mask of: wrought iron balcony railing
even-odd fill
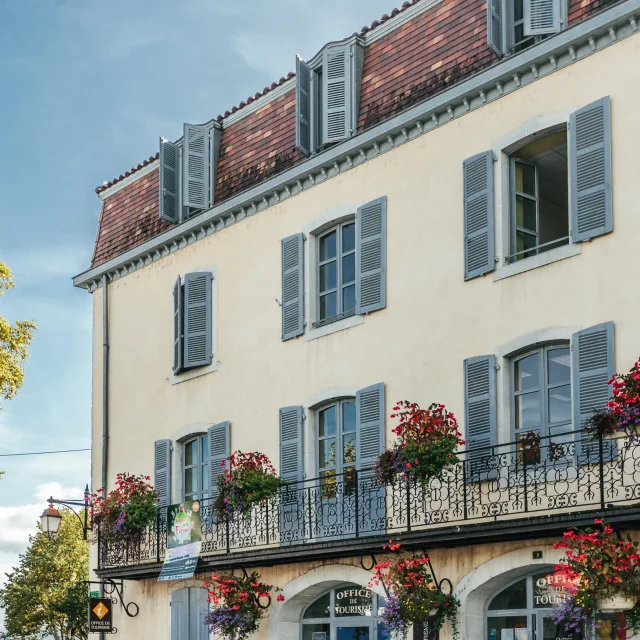
[[[307,544],[383,535],[396,535],[447,526],[525,518],[552,513],[558,514],[616,506],[629,506],[640,501],[640,440],[627,437],[611,440],[589,441],[579,432],[566,432],[524,445],[522,441],[461,452],[459,463],[446,470],[442,480],[433,480],[427,485],[402,483],[380,486],[371,469],[355,470],[289,485],[274,498],[255,507],[247,517],[228,520],[217,520],[210,500],[202,501],[203,538],[202,555],[230,554],[262,549],[289,547],[293,551]],[[124,544],[107,544],[98,531],[99,569],[119,568],[163,561],[166,547],[166,522],[164,510],[159,509],[156,523],[138,540]]]

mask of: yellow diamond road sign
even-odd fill
[[[97,617],[101,620],[109,611],[102,601],[100,601],[93,609],[93,611]]]

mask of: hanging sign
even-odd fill
[[[196,501],[185,501],[179,504],[167,506],[167,550],[163,566],[158,581],[166,581],[191,578],[195,571],[201,550],[202,536],[200,509],[200,503]]]
[[[111,633],[113,621],[112,616],[112,603],[111,598],[90,597],[89,600],[89,633]]]

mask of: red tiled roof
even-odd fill
[[[366,47],[362,80],[358,132],[365,130],[497,62],[498,58],[487,44],[486,21],[486,0],[444,0]],[[295,147],[295,88],[288,91],[240,120],[223,126],[214,200],[217,204],[303,161],[305,156]],[[158,172],[154,171],[142,179],[134,182],[106,198],[103,206],[92,264],[93,268],[174,226],[158,218]],[[569,23],[573,24],[620,0],[569,0]],[[217,118],[221,120],[287,81],[292,73]],[[374,29],[394,15],[423,0],[414,0],[361,30],[361,34]],[[96,190],[100,193],[155,160],[157,155]]]

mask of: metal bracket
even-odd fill
[[[373,553],[369,553],[367,554],[362,554],[360,558],[360,564],[362,568],[366,571],[370,571],[374,568],[377,563],[377,559]],[[384,581],[380,581],[387,597],[388,598],[390,594]],[[365,566],[365,557],[371,558],[371,566]]]
[[[139,606],[134,602],[125,603],[123,594],[124,588],[124,582],[122,579],[117,581],[106,577],[103,581],[84,581],[85,584],[95,584],[99,585],[103,588],[105,596],[111,600],[113,604],[120,603],[127,616],[132,618],[137,616],[139,612]],[[119,597],[117,598],[113,597],[114,592]],[[115,633],[116,631],[111,632]]]
[[[267,600],[267,605],[262,604],[259,597],[255,598],[256,605],[261,609],[265,610],[269,608],[272,602],[271,594],[266,594]],[[250,576],[247,572],[245,567],[239,567],[243,574],[243,577],[248,580]],[[231,575],[235,577],[236,568],[231,570]]]

